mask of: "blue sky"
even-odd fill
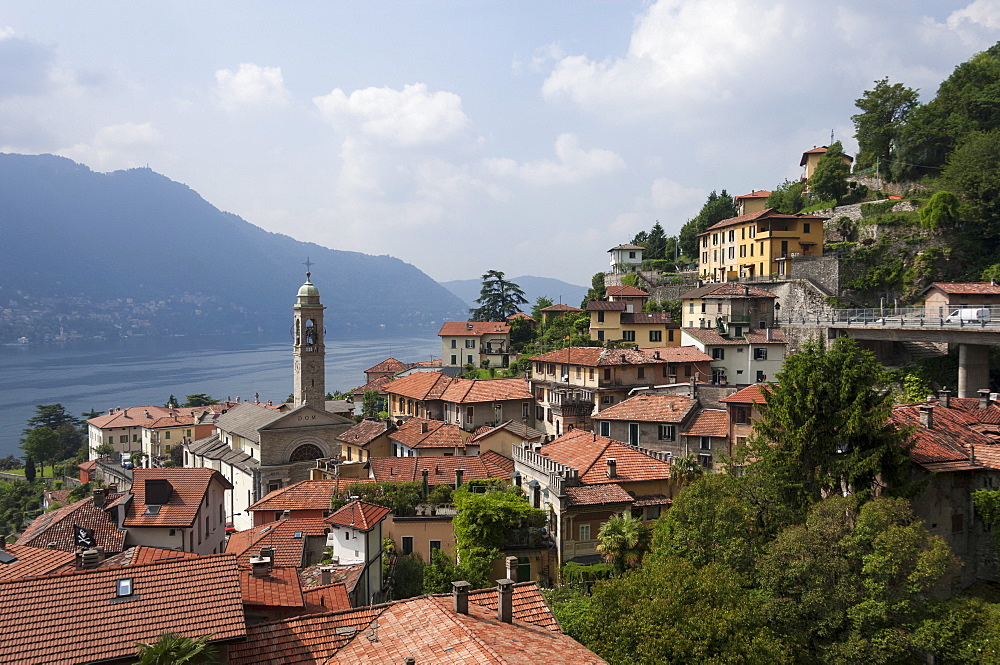
[[[672,234],[693,216],[713,188],[740,195],[798,177],[801,152],[829,142],[831,130],[853,152],[853,100],[884,75],[918,89],[926,101],[957,64],[1000,40],[1000,0],[946,3],[915,0],[758,2],[753,0],[478,2],[96,2],[28,0],[0,3],[0,152],[63,154],[100,172],[145,165],[200,192],[208,201],[265,229],[339,249],[398,256],[440,280],[473,278],[490,269],[552,277],[582,284],[608,264],[607,250],[658,221]]]

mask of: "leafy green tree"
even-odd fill
[[[1000,605],[975,597],[958,596],[932,605],[929,617],[923,620],[913,632],[911,643],[912,647],[934,655],[938,663],[961,663],[969,665],[992,665],[1000,661]]]
[[[27,428],[22,432],[25,436],[32,430],[38,427],[43,426],[56,431],[60,425],[69,424],[78,428],[82,426],[82,421],[78,418],[72,415],[60,404],[52,404],[48,405],[35,405],[36,414],[27,420]]]
[[[888,172],[893,154],[894,147],[899,141],[902,129],[906,123],[910,113],[918,104],[918,91],[907,87],[900,83],[890,84],[888,77],[875,81],[873,89],[864,91],[861,98],[855,100],[855,106],[862,112],[852,116],[859,146],[858,160],[855,168],[867,168],[879,163],[881,172]]]
[[[699,255],[698,242],[698,235],[702,233],[717,222],[736,216],[736,207],[733,198],[723,189],[720,195],[713,190],[697,216],[683,225],[679,232],[678,241],[681,251],[684,255],[693,259],[697,259]]]
[[[431,553],[431,561],[423,568],[423,593],[444,593],[452,590],[452,582],[461,580],[468,581],[474,589],[487,587],[490,583],[489,579],[490,563],[500,556],[499,550],[479,550],[462,556],[461,563],[457,563],[441,549],[433,549]]]
[[[179,404],[179,403],[173,394],[170,394],[166,403],[164,406],[167,408],[176,408]]]
[[[536,324],[524,318],[517,318],[509,321],[511,346],[516,352],[523,353],[537,339],[538,333]]]
[[[639,567],[651,541],[651,530],[639,519],[634,517],[629,513],[624,512],[610,517],[599,529],[597,550],[603,557],[605,561],[612,565],[620,575],[627,570]]]
[[[663,228],[657,220],[654,224],[648,236],[643,254],[643,259],[659,260],[673,257],[672,255],[668,257],[666,254],[667,244],[667,239]]]
[[[61,453],[61,442],[58,434],[47,426],[39,426],[29,431],[21,446],[26,454],[40,461],[42,465],[42,475],[44,478],[44,463],[56,461]]]
[[[918,215],[922,226],[931,230],[935,231],[956,226],[960,220],[959,212],[960,202],[955,195],[947,191],[939,191],[934,193],[926,205],[919,209]]]
[[[361,412],[362,417],[372,419],[377,418],[380,411],[384,410],[384,404],[385,400],[380,395],[378,390],[368,390],[363,393]]]
[[[981,278],[984,281],[992,281],[1000,283],[1000,263],[996,263],[991,265],[982,271]]]
[[[390,508],[398,516],[412,516],[415,512],[415,508],[424,498],[422,494],[423,487],[421,482],[380,482],[376,483],[351,483],[345,486],[342,493],[338,496],[333,496],[331,500],[331,507],[334,511],[351,501],[350,497],[357,497],[365,501]]]
[[[425,565],[418,553],[397,557],[393,572],[392,589],[392,600],[398,600],[414,597],[423,593],[423,585]]]
[[[942,186],[958,195],[962,202],[961,213],[967,224],[974,227],[977,234],[982,238],[994,240],[1000,237],[1000,130],[988,132],[974,132],[951,154],[939,180]]]
[[[108,442],[104,442],[99,445],[95,448],[95,454],[99,457],[109,457],[115,453],[115,449],[114,445]]]
[[[81,415],[83,418],[88,420],[99,416],[104,414],[104,411],[94,410],[96,409],[91,408],[91,410],[82,413]]]
[[[517,284],[505,279],[504,273],[496,270],[490,270],[482,276],[482,286],[480,296],[475,302],[480,305],[471,311],[473,321],[505,321],[507,317],[519,312],[521,306],[528,303],[523,291]]]
[[[207,394],[191,394],[186,396],[186,400],[182,407],[194,407],[207,406],[218,402],[219,401]]]
[[[850,174],[850,167],[846,162],[841,142],[837,141],[833,143],[821,157],[812,176],[809,181],[809,188],[822,200],[835,199],[839,202],[848,192],[847,178]]]
[[[760,406],[761,417],[755,422],[747,471],[767,477],[780,488],[787,506],[802,510],[812,503],[838,492],[858,493],[866,498],[880,494],[885,487],[902,488],[906,483],[908,433],[893,426],[889,418],[893,403],[890,377],[871,352],[860,349],[853,339],[842,336],[826,348],[817,340],[811,340],[797,352],[787,357],[777,383],[764,393],[766,403]]]
[[[25,479],[29,482],[33,482],[36,478],[36,470],[33,458],[29,454],[25,460],[25,464],[24,468],[25,472]]]
[[[543,525],[546,517],[545,511],[533,508],[516,487],[508,491],[498,491],[482,493],[471,492],[463,487],[453,493],[452,498],[458,509],[458,513],[452,520],[459,557],[464,559],[467,553],[478,549],[487,550],[501,550],[506,542],[510,529],[525,526],[539,527]]]
[[[79,427],[68,423],[63,423],[55,429],[60,441],[60,453],[58,457],[61,460],[86,457],[85,436]]]
[[[544,296],[540,296],[536,298],[536,302],[532,307],[531,316],[540,324],[542,324],[543,320],[542,310],[555,304],[551,299]]]
[[[211,636],[203,636],[192,638],[182,636],[169,632],[164,632],[156,642],[138,644],[138,665],[221,665],[221,660],[217,648],[207,643]]]
[[[805,184],[799,181],[785,180],[782,184],[775,188],[768,197],[765,204],[769,208],[773,208],[782,213],[793,214],[798,213],[805,205],[806,200],[803,194],[805,188]]]
[[[690,454],[673,459],[673,467],[671,471],[671,476],[677,478],[678,482],[681,486],[685,486],[693,482],[703,475],[704,470],[697,458],[694,454]]]
[[[606,297],[605,276],[604,271],[593,274],[591,287],[581,304],[581,308],[585,309],[588,302],[602,300]]]

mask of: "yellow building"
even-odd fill
[[[734,198],[734,202],[736,206],[737,215],[743,215],[764,210],[766,207],[766,201],[772,192],[767,190],[756,190],[746,195],[739,196]]]
[[[813,215],[779,213],[772,208],[720,221],[700,235],[699,277],[704,280],[729,281],[764,276],[787,274],[786,264],[788,260],[801,256],[820,256],[823,252],[823,223],[828,217]]]
[[[804,182],[809,180],[812,176],[821,158],[828,150],[828,146],[820,146],[804,152],[800,161],[800,164],[804,169],[803,175],[801,179]],[[853,158],[845,154],[843,160],[849,166],[853,163]]]
[[[670,313],[649,313],[628,311],[626,302],[592,301],[587,303],[587,309],[591,317],[590,328],[590,339],[598,341],[621,341],[634,344],[639,348],[670,347],[680,345],[680,325],[672,321]]]

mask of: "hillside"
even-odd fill
[[[313,274],[328,309],[327,322],[330,330],[360,330],[384,324],[391,327],[434,326],[464,310],[465,304],[418,269],[395,258],[335,250],[266,231],[211,205],[188,187],[145,168],[99,174],[68,159],[47,155],[0,154],[0,229],[5,240],[0,246],[0,308],[0,342],[25,334],[32,338],[57,334],[60,329],[82,329],[84,336],[109,335],[95,319],[96,310],[103,310],[121,334],[175,334],[230,331],[273,332],[287,330],[293,297],[303,278],[305,257],[314,261]]]
[[[588,287],[571,284],[558,279],[532,276],[521,276],[509,279],[523,290],[528,300],[525,310],[530,312],[530,308],[540,296],[549,298],[556,303],[560,302],[574,306],[579,306],[588,292]],[[466,279],[444,282],[440,284],[463,301],[469,309],[475,307],[474,301],[479,297],[482,284],[481,279]]]

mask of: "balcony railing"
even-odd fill
[[[543,527],[523,527],[521,528],[514,528],[506,530],[506,536],[504,549],[531,548],[540,548],[550,546],[550,541],[547,530]]]
[[[501,345],[489,345],[481,348],[481,354],[507,354],[511,353],[510,347]]]

